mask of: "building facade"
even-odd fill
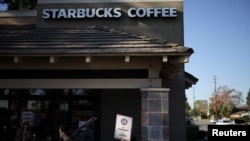
[[[0,45],[0,69],[1,109],[4,116],[1,120],[1,124],[8,139],[14,140],[19,128],[31,133],[32,137],[38,140],[58,140],[58,126],[62,124],[70,124],[72,133],[84,122],[94,116],[98,119],[82,132],[81,138],[85,140],[101,141],[112,140],[123,140],[114,138],[116,114],[132,117],[131,140],[153,141],[186,141],[185,114],[185,89],[187,85],[184,64],[188,62],[189,58],[194,52],[192,48],[183,46],[184,42],[183,28],[183,0],[177,0],[97,0],[93,1],[87,0],[56,0],[52,1],[46,0],[38,0],[38,9],[33,11],[8,11],[0,13],[1,34]]]

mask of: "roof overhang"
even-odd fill
[[[128,33],[107,27],[95,26],[80,28],[36,28],[35,25],[17,26],[6,26],[0,26],[1,31],[0,40],[0,57],[13,57],[14,62],[18,62],[23,57],[49,56],[51,62],[56,61],[56,58],[62,56],[86,56],[86,61],[90,61],[92,56],[124,56],[127,62],[131,56],[151,56],[162,57],[162,65],[161,76],[172,80],[183,66],[183,64],[188,62],[190,57],[194,52],[192,48],[185,47],[175,43],[162,41],[144,36]]]

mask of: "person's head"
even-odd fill
[[[59,128],[59,132],[60,138],[64,138],[62,139],[69,137],[70,135],[70,130],[69,126],[65,125],[60,125]]]

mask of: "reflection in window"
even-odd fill
[[[30,94],[33,95],[45,95],[45,93],[43,89],[28,89],[30,90]]]
[[[6,100],[0,100],[0,116],[1,114],[0,121],[0,127],[1,129],[6,128],[1,126],[6,126],[6,125],[8,122],[8,101]]]
[[[6,96],[10,94],[10,89],[0,89],[0,96]]]
[[[1,137],[7,136],[7,129],[9,117],[8,116],[8,101],[6,100],[0,100],[0,128],[1,130],[0,134],[1,132]],[[5,138],[0,138],[3,139]]]
[[[83,89],[71,89],[72,93],[72,95],[87,95],[86,91]]]
[[[36,109],[34,110],[48,109],[48,107],[49,101],[45,101],[35,100],[29,100],[27,106],[28,109]]]
[[[62,110],[68,110],[68,103],[66,102],[62,102],[60,103],[59,104],[60,110],[64,111]]]
[[[20,126],[21,113],[23,109],[33,110],[34,114],[31,131],[35,134],[37,140],[45,140],[52,137],[56,141],[58,134],[57,126],[61,124],[70,124],[75,129],[82,125],[86,121],[95,115],[95,111],[96,98],[96,94],[94,90],[88,89],[46,89],[36,88],[34,89],[0,89],[0,106],[0,115],[1,125],[8,127],[8,134],[10,139],[14,140],[17,131]]]
[[[8,109],[8,100],[0,100],[0,108],[4,108]]]
[[[4,91],[4,95],[9,95],[10,91],[9,89],[5,89]]]

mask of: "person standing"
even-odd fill
[[[70,137],[70,128],[68,126],[64,125],[60,125],[59,128],[59,134],[60,138],[64,141],[72,141],[72,139]]]

